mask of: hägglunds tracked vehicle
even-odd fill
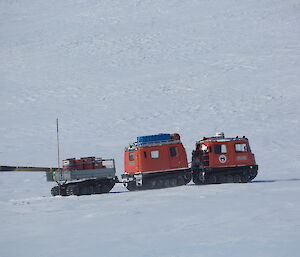
[[[196,148],[192,153],[192,166],[193,182],[196,184],[206,184],[242,182],[244,183],[249,182],[257,176],[258,166],[256,163],[254,155],[251,151],[248,139],[244,137],[225,138],[224,133],[218,133],[213,137],[205,137],[196,143]]]
[[[59,184],[51,189],[51,193],[53,196],[60,195],[64,196],[75,195],[86,195],[107,193],[113,188],[115,184],[118,180],[116,176],[115,163],[113,159],[104,159],[92,157],[84,157],[86,158],[74,159],[76,158],[68,159],[63,161],[63,168],[58,170],[54,172],[47,177],[48,181],[55,181]]]
[[[191,180],[191,171],[188,165],[186,153],[185,149],[182,143],[181,143],[179,134],[159,134],[147,136],[137,137],[137,141],[125,148],[124,157],[124,174],[122,174],[122,182],[127,189],[131,191],[136,190],[160,188],[178,186],[188,184]]]
[[[63,161],[63,168],[34,167],[16,166],[0,166],[0,171],[3,172],[19,171],[32,172],[45,172],[47,181],[57,183],[57,185],[51,189],[51,193],[53,196],[60,195],[64,196],[77,195],[86,195],[107,193],[111,191],[111,190],[118,181],[116,174],[115,163],[114,159],[104,159],[92,157],[84,157],[86,158],[74,159],[76,158],[68,159]]]

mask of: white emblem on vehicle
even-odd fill
[[[227,159],[225,155],[220,155],[219,158],[220,163],[225,163]]]

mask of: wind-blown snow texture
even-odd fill
[[[0,257],[48,256],[143,256],[147,257],[162,256],[299,256],[300,226],[299,214],[300,210],[299,137],[300,97],[300,4],[298,0],[206,1],[152,1],[148,0],[116,1],[1,1],[0,2],[0,155],[1,165],[56,166],[55,118],[60,117],[61,158],[88,156],[93,155],[117,159],[118,174],[122,173],[122,149],[137,136],[165,132],[179,132],[189,154],[195,141],[223,130],[227,136],[245,135],[249,138],[259,166],[259,174],[254,183],[201,186],[189,185],[184,187],[138,192],[128,192],[119,184],[110,194],[67,198],[51,197],[49,191],[53,184],[45,182],[44,174],[20,173],[0,173]]]

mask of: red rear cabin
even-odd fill
[[[180,140],[179,134],[158,134],[148,136],[138,137],[136,142],[125,148],[124,157],[124,173],[122,177],[123,182],[129,190],[156,188],[181,185],[188,183],[191,178],[191,174],[188,165],[187,157],[185,149]]]

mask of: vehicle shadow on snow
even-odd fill
[[[293,178],[289,179],[282,179],[266,180],[255,180],[247,183],[266,183],[283,182],[300,181],[300,178]],[[107,193],[110,194],[118,194],[127,193],[131,191],[114,191]],[[184,186],[199,186],[199,185],[198,185],[191,183]],[[201,185],[202,186],[206,186],[215,185],[217,184],[204,184],[206,185]],[[147,189],[150,190],[154,190],[152,189]],[[143,190],[141,191],[145,191],[147,190]],[[135,191],[136,192],[139,190]],[[163,189],[162,187],[161,189]]]
[[[244,184],[255,183],[266,183],[283,182],[300,181],[300,178],[292,178],[290,179],[281,179],[265,180],[255,180]],[[216,184],[202,184],[204,185],[200,185],[201,186],[218,185]],[[188,184],[185,186],[199,186],[199,185],[193,184]],[[229,183],[223,183],[226,184],[231,184]]]
[[[300,181],[300,179],[298,178],[293,178],[291,179],[283,179],[267,180],[256,180],[249,182],[252,183],[266,183],[281,182],[285,182],[296,181]]]
[[[115,194],[126,193],[130,191],[111,191],[113,192],[108,192],[108,194]]]

